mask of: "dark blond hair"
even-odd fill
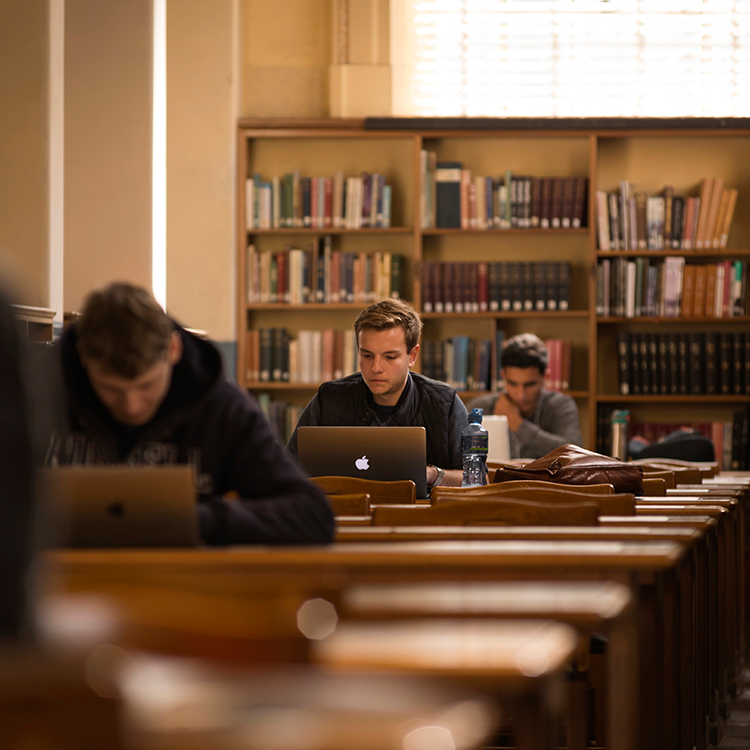
[[[78,351],[81,358],[95,361],[111,373],[124,378],[134,378],[139,376],[159,361],[167,358],[172,334],[175,329],[174,324],[149,292],[142,288],[128,283],[117,282],[88,294],[80,319],[75,324]]]
[[[386,299],[368,306],[361,312],[354,323],[354,328],[357,342],[359,346],[359,336],[361,331],[366,328],[381,331],[396,327],[403,327],[406,343],[408,353],[418,344],[422,326],[422,321],[414,309],[406,303],[397,299]]]

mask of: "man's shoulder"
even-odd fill
[[[570,404],[575,404],[575,400],[570,395],[554,390],[550,390],[544,389],[541,395],[542,405],[552,407]]]
[[[358,372],[339,379],[324,382],[318,388],[317,394],[318,399],[321,403],[330,403],[331,399],[338,400],[354,399],[360,387],[362,387],[363,381],[361,373]]]
[[[442,381],[435,380],[419,373],[412,372],[411,375],[414,383],[418,390],[424,393],[434,394],[452,401],[456,395],[455,389],[450,385]]]
[[[354,390],[363,380],[360,372],[357,372],[350,375],[334,380],[324,382],[318,387],[319,392],[336,391]]]

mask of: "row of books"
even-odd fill
[[[286,444],[293,433],[302,411],[304,407],[281,400],[272,399],[271,394],[267,392],[257,393],[257,399],[262,411],[270,425],[273,433],[276,438],[282,445]]]
[[[636,190],[633,184],[626,180],[621,181],[619,190],[614,192],[596,191],[598,248],[603,251],[634,250],[717,250],[726,248],[738,195],[737,189],[725,187],[723,178],[703,178],[698,196],[675,196],[673,185],[666,186],[661,195],[649,195],[645,192]]]
[[[734,261],[726,260],[712,264],[687,264],[684,257],[668,256],[661,260],[640,257],[633,259],[617,258],[600,260],[597,266],[597,286],[596,307],[597,315],[634,318],[646,317],[722,318],[747,315],[747,283],[748,261]]]
[[[502,311],[567,311],[570,306],[570,283],[571,263],[566,261],[450,262],[426,261],[422,269],[422,308],[424,313]]]
[[[701,434],[711,440],[714,446],[716,459],[722,470],[750,470],[750,407],[734,411],[731,420],[708,422],[684,422],[674,423],[630,422],[629,437],[640,436],[652,443],[684,427],[697,430]],[[611,455],[610,417],[612,406],[600,405],[597,412],[597,451],[605,455]]]
[[[331,239],[328,235],[310,244],[306,250],[288,245],[278,252],[259,252],[253,244],[248,245],[246,257],[247,304],[296,304],[357,302],[365,304],[389,297],[398,298],[402,297],[403,277],[403,256],[387,252],[356,253],[332,250]]]
[[[750,394],[750,334],[743,331],[720,332],[633,333],[620,331],[618,337],[619,392],[622,395],[727,395]]]
[[[474,338],[464,335],[458,335],[441,340],[423,340],[421,347],[421,372],[429,377],[446,382],[459,391],[495,391],[504,387],[501,369],[500,356],[506,337],[504,331],[497,329],[494,338]],[[570,390],[572,341],[552,338],[544,340],[549,352],[548,373],[544,386],[551,390]]]
[[[391,227],[392,187],[386,184],[383,174],[363,172],[357,176],[345,176],[342,171],[335,172],[333,176],[313,177],[302,177],[299,169],[267,181],[257,172],[245,181],[245,213],[247,230],[287,228],[333,228],[350,229]]]
[[[283,328],[262,328],[246,331],[246,377],[249,382],[270,382],[314,384],[346,376],[358,370],[358,361],[353,330],[337,330],[331,329],[298,331],[295,339]]]
[[[436,152],[422,150],[420,164],[421,177],[420,214],[422,228],[500,229],[523,228],[577,228],[586,225],[586,205],[587,177],[543,177],[513,174],[512,170],[506,170],[502,176],[476,176],[459,161],[438,161]]]

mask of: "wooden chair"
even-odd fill
[[[711,478],[717,475],[720,470],[718,462],[694,462],[680,459],[655,457],[654,458],[634,459],[633,463],[642,464],[657,464],[670,467],[673,466],[677,468],[698,468],[704,478]]]
[[[412,480],[390,481],[382,481],[336,476],[322,476],[320,477],[312,477],[312,481],[316,483],[327,496],[360,494],[365,493],[370,495],[370,503],[416,504],[416,485]]]
[[[676,486],[676,476],[674,471],[668,470],[661,470],[649,467],[649,468],[644,467],[644,479],[655,478],[659,478],[665,481],[667,489],[674,489]]]
[[[333,510],[335,516],[367,516],[370,512],[370,493],[356,493],[354,494],[331,494],[327,496],[329,503]]]
[[[643,481],[643,496],[666,496],[667,484],[665,479],[660,477],[654,477],[650,475],[645,475]]]
[[[548,487],[560,489],[570,489],[598,495],[614,494],[614,485],[606,483],[583,485],[568,485],[540,480],[525,479],[523,480],[513,480],[497,483],[497,485],[506,488],[546,488]]]
[[[456,501],[465,502],[469,499],[495,500],[506,498],[546,503],[595,502],[601,515],[635,515],[635,497],[630,493],[604,494],[603,490],[613,487],[609,485],[569,486],[543,482],[534,483],[518,482],[508,482],[472,488],[439,487],[432,490],[433,504],[441,504],[447,501]],[[517,484],[512,488],[505,486],[510,484]]]
[[[657,459],[653,459],[646,463],[640,464],[644,470],[644,474],[654,471],[672,471],[675,475],[675,480],[676,484],[701,484],[703,477],[701,470],[697,467],[677,466],[665,463]]]
[[[373,508],[373,525],[390,526],[433,526],[449,525],[456,526],[479,525],[538,525],[593,526],[598,525],[599,507],[593,499],[563,501],[548,503],[512,498],[499,498],[489,499],[471,499],[440,503],[436,505],[410,508],[406,507],[381,506]]]

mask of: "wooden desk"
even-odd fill
[[[658,524],[652,521],[650,525],[635,526],[555,527],[345,527],[337,529],[337,540],[341,542],[400,542],[453,540],[462,542],[498,540],[590,541],[675,541],[684,545],[688,551],[678,573],[679,597],[675,605],[679,612],[679,623],[669,638],[669,643],[663,652],[665,658],[664,669],[666,673],[678,668],[680,673],[673,682],[679,693],[680,727],[684,734],[683,743],[695,741],[697,747],[706,748],[709,738],[709,726],[707,673],[717,671],[716,664],[708,665],[707,637],[709,618],[713,625],[712,632],[716,632],[716,603],[711,610],[707,602],[708,554],[705,532],[693,526],[687,528]],[[681,640],[677,640],[678,656],[670,651],[678,633]],[[674,658],[680,662],[675,668]],[[710,653],[715,659],[716,650]]]
[[[490,737],[498,722],[498,712],[490,699],[459,687],[401,674],[332,674],[311,666],[256,668],[250,671],[193,660],[135,656],[124,685],[124,702],[127,712],[126,730],[129,750],[289,750],[380,750],[441,747],[448,743],[457,750],[473,750]]]
[[[578,632],[582,642],[576,665],[578,679],[568,683],[569,695],[567,745],[569,750],[588,747],[590,718],[595,720],[594,734],[597,746],[608,745],[607,737],[617,734],[624,722],[632,721],[625,708],[638,705],[634,671],[629,666],[627,648],[635,633],[635,613],[629,590],[623,585],[611,582],[537,581],[531,582],[437,583],[413,584],[365,584],[349,587],[341,594],[340,611],[344,618],[354,617],[372,620],[426,618],[516,618],[553,619],[571,624]],[[608,639],[605,689],[597,684],[593,714],[588,697],[592,687],[589,642],[593,635],[603,635]]]
[[[146,607],[149,619],[184,627],[192,617],[201,618],[217,604],[241,608],[260,590],[327,591],[331,597],[355,582],[541,580],[617,580],[631,588],[639,615],[638,632],[630,662],[638,670],[640,707],[633,723],[612,739],[612,748],[676,748],[680,746],[680,697],[674,678],[679,674],[677,634],[680,630],[679,571],[687,556],[685,545],[675,542],[475,541],[463,542],[363,543],[304,548],[257,548],[135,551],[60,551],[49,554],[57,574],[56,583],[62,590],[107,592],[140,617]]]
[[[519,750],[552,750],[556,745],[556,734],[564,703],[565,670],[572,664],[577,644],[576,632],[569,626],[549,621],[511,621],[471,619],[449,620],[436,619],[419,621],[343,622],[331,636],[312,645],[313,661],[335,671],[364,670],[386,670],[460,683],[497,697],[502,708],[513,716],[514,733]]]

